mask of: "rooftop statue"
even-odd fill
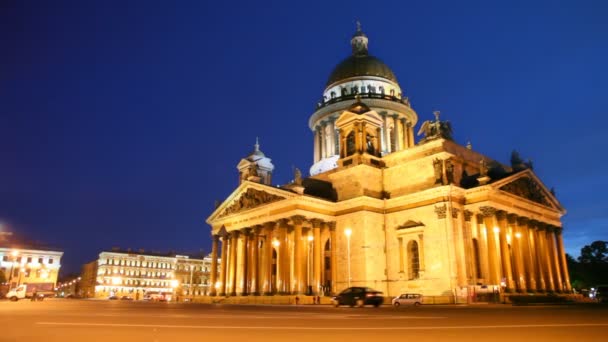
[[[435,117],[434,121],[426,120],[428,121],[423,122],[417,134],[419,136],[424,134],[424,138],[420,141],[423,142],[440,138],[452,140],[452,129],[451,125],[449,121],[440,121],[439,117],[440,113],[438,110],[434,112]]]

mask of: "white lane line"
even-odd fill
[[[88,323],[54,322],[36,322],[37,325],[54,326],[94,327],[115,327],[138,328],[159,328],[182,329],[244,329],[267,330],[447,330],[470,329],[489,329],[512,328],[543,328],[578,327],[601,327],[608,326],[608,323],[589,323],[541,324],[522,324],[500,325],[482,325],[460,326],[446,326],[394,327],[311,327],[289,326],[285,327],[275,326],[235,326],[223,325],[219,326],[183,325],[166,325],[144,324],[125,324],[103,323]]]

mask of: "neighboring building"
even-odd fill
[[[240,184],[208,218],[213,237],[212,256],[221,258],[221,270],[212,274],[212,295],[323,294],[336,293],[350,286],[367,286],[379,289],[389,296],[410,292],[433,296],[463,297],[481,288],[525,292],[566,292],[571,290],[563,245],[561,217],[566,211],[527,165],[514,157],[510,168],[452,140],[450,124],[438,118],[422,123],[419,134],[424,137],[415,144],[413,130],[419,119],[389,66],[368,54],[368,38],[359,28],[351,40],[352,55],[339,64],[330,75],[321,101],[308,122],[313,134],[314,163],[310,170],[311,177],[303,179],[300,171],[296,169],[293,183],[279,187],[269,184],[274,166],[256,144],[253,153],[238,164]]]
[[[189,256],[172,254],[148,253],[141,250],[137,252],[116,250],[101,252],[98,260],[85,265],[83,269],[81,288],[84,296],[91,296],[91,275],[93,271],[96,275],[94,290],[94,297],[129,296],[135,299],[143,299],[145,295],[156,294],[162,295],[169,299],[174,295],[195,296],[208,294],[211,259],[207,258],[200,259]]]
[[[3,273],[10,288],[26,283],[51,283],[55,286],[61,265],[61,258],[64,252],[44,247],[31,245],[7,243],[6,245],[0,247],[0,272]]]
[[[80,282],[80,291],[79,295],[83,298],[90,298],[95,297],[95,288],[97,284],[97,260],[84,264],[81,269]]]

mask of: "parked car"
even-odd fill
[[[337,307],[341,305],[345,305],[362,307],[365,305],[372,305],[376,307],[380,306],[383,302],[384,298],[382,295],[382,292],[366,287],[349,287],[337,295],[332,298],[334,306]]]
[[[130,296],[125,295],[120,298],[122,300],[132,300],[134,299]]]
[[[119,298],[117,296],[113,295],[111,296],[109,296],[108,299],[111,300],[116,300]]]
[[[405,293],[407,294],[402,294],[392,299],[392,304],[394,307],[398,307],[402,305],[413,306],[417,306],[421,305],[423,301],[423,297],[421,294],[411,293]]]

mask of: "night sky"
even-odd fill
[[[604,1],[417,1],[295,1],[96,1],[2,1],[0,5],[0,220],[3,229],[64,249],[63,271],[78,271],[81,264],[95,259],[101,250],[115,247],[178,252],[210,251],[210,228],[205,222],[217,201],[226,198],[238,185],[237,163],[251,152],[257,136],[262,150],[275,163],[274,184],[285,184],[293,178],[293,166],[307,174],[313,158],[313,138],[307,124],[333,67],[350,54],[349,42],[358,18],[370,40],[370,52],[391,67],[422,121],[432,119],[432,111],[441,110],[442,118],[452,123],[456,141],[464,145],[470,139],[474,149],[508,165],[512,149],[533,160],[534,170],[548,188],[553,187],[568,213],[563,218],[566,252],[577,256],[582,246],[599,239],[608,240],[608,161],[606,149],[608,74],[608,3]]]

